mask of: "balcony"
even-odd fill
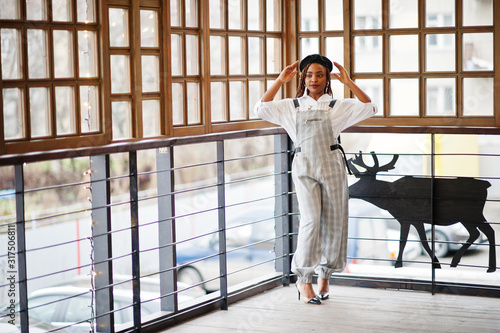
[[[305,328],[315,320],[325,320],[324,311],[343,315],[338,319],[353,318],[346,325],[362,326],[361,314],[380,319],[382,331],[399,330],[408,316],[424,316],[427,320],[423,330],[439,331],[442,327],[436,316],[459,330],[465,327],[462,321],[449,317],[448,304],[485,331],[498,325],[498,320],[486,314],[500,295],[500,282],[495,259],[499,246],[494,239],[495,231],[500,230],[500,176],[496,167],[500,154],[500,138],[496,133],[458,132],[454,129],[398,133],[377,133],[380,129],[354,129],[342,135],[342,142],[356,171],[348,180],[353,190],[350,205],[348,265],[343,273],[333,275],[330,281],[336,294],[319,309],[296,302],[295,288],[277,288],[291,285],[295,278],[288,267],[295,247],[299,215],[290,175],[291,145],[283,131],[273,128],[103,146],[99,147],[0,157],[3,182],[0,203],[3,214],[0,221],[2,275],[0,303],[6,305],[0,316],[0,324],[20,328],[23,333],[37,328],[52,332],[106,332],[159,331],[214,310],[235,307],[235,311],[210,313],[224,324],[218,327],[232,330],[239,316],[271,325],[273,321],[267,315],[275,312],[285,325],[293,310],[317,311],[317,316],[301,322]],[[399,187],[407,196],[369,193],[354,186],[367,179],[370,170],[374,173],[372,189],[384,182],[395,187],[402,180],[423,181],[424,185]],[[399,257],[401,227],[418,222],[425,227],[431,253],[439,254],[434,261],[423,249],[421,239],[412,226],[404,250]],[[471,204],[486,220],[449,223],[442,219],[442,211],[452,214]],[[463,186],[463,181],[489,183],[486,197],[453,197]],[[374,197],[405,201],[407,215],[395,216],[372,202]],[[172,329],[196,329],[196,325],[205,326],[202,317]],[[268,298],[283,300],[285,314]],[[441,193],[443,179],[453,184],[450,190]],[[416,207],[425,207],[423,218],[416,219]],[[477,238],[469,239],[476,227],[479,232]],[[467,251],[459,250],[467,241]],[[373,168],[388,165],[387,170]],[[455,306],[465,299],[463,307]]]

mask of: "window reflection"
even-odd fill
[[[426,83],[427,87],[427,97],[426,114],[432,116],[455,116],[455,79],[451,78],[434,78],[432,79],[427,79]]]
[[[468,33],[463,35],[463,69],[467,71],[478,71],[493,70],[493,33]]]

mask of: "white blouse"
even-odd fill
[[[330,115],[330,119],[334,137],[336,138],[343,130],[361,121],[371,117],[377,113],[377,108],[375,104],[371,103],[363,103],[356,99],[349,98],[347,99],[338,99],[333,108]],[[265,102],[259,101],[255,106],[254,111],[259,118],[281,126],[285,129],[293,142],[296,143],[296,109],[292,99],[284,99],[277,101]],[[299,111],[316,110],[328,110],[332,96],[325,94],[317,100],[307,95],[298,98],[300,105]]]

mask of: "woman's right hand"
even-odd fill
[[[297,61],[290,65],[284,68],[280,74],[278,78],[281,83],[285,83],[290,81],[297,73],[297,67],[299,63],[299,60],[297,60]]]

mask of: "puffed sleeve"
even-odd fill
[[[343,99],[340,106],[344,115],[344,123],[341,130],[343,130],[373,116],[377,113],[377,106],[373,103],[363,103],[356,99]]]
[[[284,99],[284,100],[265,102],[260,101],[256,103],[254,109],[254,113],[260,118],[267,121],[277,125],[283,125],[284,118],[288,116],[288,112],[289,104],[292,103],[289,99]]]

